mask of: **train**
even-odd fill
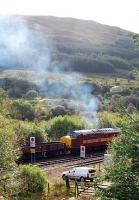
[[[31,158],[30,157],[33,149],[33,153],[35,154],[36,158],[43,157],[49,157],[58,155],[73,154],[79,154],[81,146],[85,146],[86,152],[91,152],[96,149],[99,149],[106,148],[108,144],[112,142],[113,140],[121,131],[119,128],[103,128],[101,129],[95,129],[81,130],[77,130],[70,132],[66,135],[61,137],[59,141],[46,142],[35,144],[35,148],[32,148],[28,145],[25,145],[21,148],[23,161],[25,159]]]

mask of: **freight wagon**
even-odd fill
[[[34,148],[33,148],[35,151],[35,155],[37,158],[42,157],[49,157],[57,155],[61,155],[65,153],[66,147],[64,143],[57,141],[59,142],[49,142],[36,144]],[[21,150],[22,152],[22,156],[23,154],[22,158],[23,160],[30,159],[31,149],[29,145],[24,145]]]

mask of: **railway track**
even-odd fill
[[[60,165],[61,166],[65,167],[69,167],[73,166],[71,167],[83,166],[91,164],[99,163],[104,161],[104,154],[102,153],[100,153],[98,154],[89,155],[85,158],[80,158],[79,156],[66,158],[58,159],[47,161],[46,161],[35,163],[34,164],[38,165],[46,169],[47,168],[54,168]]]

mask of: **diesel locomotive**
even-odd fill
[[[62,155],[66,154],[79,153],[80,151],[80,146],[85,146],[86,148],[86,152],[90,152],[97,148],[98,149],[106,148],[109,143],[111,143],[114,138],[120,133],[120,129],[118,128],[104,128],[102,129],[96,129],[80,130],[76,130],[69,133],[65,136],[62,136],[58,142],[52,141],[54,142],[48,142],[36,144],[34,148],[35,156],[38,157],[50,157],[56,155]],[[29,145],[26,145],[22,147],[23,160],[29,158],[31,153],[31,149]]]

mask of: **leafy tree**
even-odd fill
[[[119,200],[138,200],[139,194],[139,141],[139,113],[135,114],[137,115],[132,116],[127,113],[127,120],[121,123],[121,127],[122,131],[121,133],[109,148],[108,152],[112,155],[112,159],[111,160],[106,167],[106,173],[105,180],[109,181],[113,184],[103,191],[103,196],[111,199],[115,198]],[[125,114],[125,110],[122,106],[120,109],[121,114]]]
[[[33,99],[37,97],[38,96],[38,92],[34,90],[30,90],[25,94],[27,95],[25,95],[27,99]]]
[[[139,47],[139,34],[133,34],[133,39],[134,43],[138,49]]]
[[[55,117],[47,122],[47,126],[46,129],[50,137],[58,138],[64,135],[67,135],[68,131],[71,131],[77,129],[81,129],[85,128],[85,125],[81,119],[75,116],[57,116],[59,117]]]
[[[64,106],[59,105],[54,107],[53,107],[50,112],[52,113],[52,117],[53,117],[61,115],[61,116],[66,115],[68,111],[66,110]]]
[[[0,128],[0,167],[6,170],[10,170],[14,168],[15,166],[15,161],[17,158],[17,152],[16,147],[17,145],[15,144],[16,138],[15,134],[11,131],[13,130],[7,129],[5,126],[4,128]]]
[[[35,136],[36,138],[36,143],[42,142],[45,141],[46,133],[44,132],[44,128],[41,128],[40,125],[33,123],[29,124],[28,122],[19,122],[14,125],[13,129],[18,138],[18,142],[20,146],[24,144],[29,144],[30,139],[28,139],[32,136]]]
[[[99,118],[99,128],[112,128],[116,126],[114,124],[108,115],[106,114],[105,114]]]
[[[19,168],[19,178],[22,179],[23,185],[22,191],[24,194],[28,192],[37,193],[43,193],[45,190],[47,186],[47,181],[46,174],[41,168],[37,166],[27,165],[20,165]]]
[[[16,175],[16,171],[17,167],[15,162],[18,157],[17,146],[16,141],[16,137],[14,133],[9,126],[5,126],[7,127],[0,127],[0,194],[6,198],[6,199],[10,199],[8,197],[12,194],[16,192],[17,189],[18,191],[18,184],[15,177]]]
[[[8,77],[10,78],[6,78],[0,79],[0,84],[2,88],[6,91],[7,91],[8,96],[11,97],[20,97],[24,96],[27,92],[29,90],[35,89],[37,88],[36,85],[26,80],[20,79],[15,78],[17,77]]]
[[[129,114],[133,114],[136,110],[135,106],[131,103],[130,102],[127,108],[127,113]]]
[[[14,118],[23,120],[27,119],[29,120],[33,120],[35,117],[35,112],[31,104],[28,102],[21,100],[17,100],[15,101],[11,104],[9,109],[10,111],[11,116]]]

